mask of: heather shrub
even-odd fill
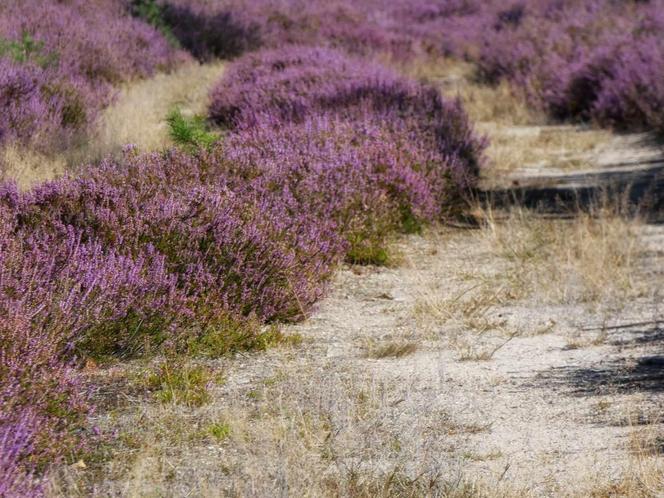
[[[233,108],[224,144],[197,119],[188,119],[175,112],[167,119],[180,150],[142,155],[129,148],[125,157],[86,169],[81,177],[65,177],[21,193],[6,183],[0,191],[0,443],[7,451],[0,461],[6,476],[0,482],[4,494],[38,493],[30,477],[51,463],[69,458],[81,449],[89,398],[75,371],[85,357],[132,357],[161,352],[215,356],[243,348],[260,349],[288,340],[270,323],[303,319],[322,295],[331,273],[344,256],[353,263],[387,263],[386,238],[396,230],[411,230],[441,215],[477,177],[481,147],[458,103],[445,102],[435,89],[416,85],[378,66],[330,49],[286,49],[283,56],[267,51],[239,62],[224,83],[234,88],[230,101],[218,96],[217,108]],[[109,101],[113,85],[176,64],[180,56],[155,29],[128,15],[126,8],[177,40],[200,58],[237,55],[265,43],[275,45],[316,40],[329,45],[373,47],[397,46],[377,27],[365,31],[361,17],[349,21],[345,16],[366,11],[349,5],[299,12],[295,2],[289,7],[296,24],[280,16],[251,20],[256,11],[206,11],[181,3],[107,1],[55,3],[31,0],[27,4],[13,1],[0,6],[0,77],[6,80],[0,103],[10,111],[0,118],[0,140],[44,141],[69,137],[92,123],[96,112]],[[309,19],[338,18],[340,25],[306,30]],[[273,96],[262,90],[264,83],[275,86]],[[20,442],[10,437],[14,431],[24,436]]]
[[[615,53],[612,59],[601,73],[605,76],[598,89],[591,111],[591,116],[599,121],[620,129],[639,129],[652,127],[664,136],[664,40],[659,36],[652,35],[640,38],[634,45],[621,47]]]
[[[432,220],[438,212],[433,188],[426,175],[427,164],[436,159],[413,146],[413,142],[402,136],[382,129],[370,121],[354,123],[328,117],[316,117],[306,120],[304,124],[290,123],[277,129],[266,124],[231,134],[227,139],[221,151],[232,169],[230,177],[267,196],[280,198],[290,212],[306,212],[321,220],[333,220],[336,232],[346,241],[349,260],[360,263],[385,262],[385,258],[354,257],[355,254],[385,254],[385,240],[389,234],[402,228],[404,223],[412,219]],[[414,167],[422,167],[418,172]]]
[[[212,9],[208,6],[194,2],[174,2],[164,4],[161,8],[163,21],[181,45],[199,60],[208,60],[214,57],[221,58],[232,58],[250,50],[256,49],[261,43],[259,28],[250,15],[245,14],[245,9]]]
[[[0,197],[1,231],[0,244],[0,436],[30,415],[32,438],[1,463],[12,473],[2,485],[9,489],[21,489],[30,471],[67,457],[80,449],[79,438],[87,409],[83,388],[78,384],[72,366],[86,356],[132,356],[148,354],[158,349],[208,355],[221,354],[241,348],[261,349],[279,338],[273,330],[259,331],[261,322],[301,318],[319,297],[343,246],[329,225],[310,216],[290,213],[277,197],[263,197],[250,189],[231,191],[220,176],[223,167],[213,155],[193,156],[181,152],[146,156],[130,155],[121,164],[107,163],[84,179],[63,178],[22,194],[5,184]]]
[[[474,185],[481,165],[480,158],[484,143],[475,136],[459,102],[448,102],[433,88],[411,82],[374,63],[348,56],[332,49],[293,47],[277,51],[266,51],[248,55],[230,67],[211,95],[210,119],[233,130],[245,130],[258,127],[266,129],[283,127],[285,123],[312,123],[317,116],[347,122],[360,137],[366,129],[375,128],[404,146],[407,141],[413,142],[408,148],[420,155],[408,168],[415,174],[420,173],[432,187],[433,202],[440,210],[453,205],[464,190]],[[311,125],[304,125],[304,135]]]
[[[190,301],[188,306],[200,315],[214,317],[229,314],[257,317],[261,320],[296,319],[320,296],[321,284],[334,261],[338,243],[332,228],[307,214],[289,213],[278,197],[263,197],[251,189],[238,186],[233,191],[224,185],[223,166],[213,154],[194,155],[173,151],[168,153],[129,157],[121,164],[107,163],[84,178],[60,180],[35,189],[24,197],[22,207],[17,217],[19,227],[28,231],[42,231],[63,240],[72,229],[82,234],[83,241],[98,242],[135,261],[149,253],[163,258],[164,271],[173,276],[178,294]]]
[[[0,418],[0,496],[8,498],[20,498],[43,495],[43,488],[35,481],[22,464],[23,460],[27,459],[33,451],[32,442],[36,428],[32,420],[32,415],[26,410],[18,414],[19,422],[10,422]]]
[[[0,58],[0,107],[3,111],[0,117],[0,142],[15,141],[26,141],[33,138],[56,133],[63,124],[63,117],[68,106],[64,96],[56,92],[51,95],[46,95],[40,82],[45,80],[50,71],[33,65],[20,65],[8,59]]]
[[[213,57],[231,58],[261,47],[275,47],[296,43],[301,44],[338,46],[351,51],[366,53],[394,49],[404,51],[411,41],[394,33],[370,19],[371,10],[347,1],[339,1],[330,3],[318,2],[261,0],[256,2],[228,1],[214,3],[198,0],[163,0],[157,4],[161,19],[182,45],[198,58],[204,61]]]
[[[67,339],[59,336],[60,328],[41,326],[42,312],[49,304],[43,301],[44,293],[41,286],[48,269],[37,265],[24,250],[24,244],[13,236],[13,218],[11,210],[0,204],[0,312],[0,491],[3,496],[31,496],[40,490],[31,480],[30,473],[50,463],[60,461],[64,456],[77,449],[79,444],[75,432],[81,429],[88,409],[84,393],[69,365],[63,361],[60,352],[68,347]]]
[[[156,24],[165,23],[178,40],[198,58],[204,60],[213,57],[235,57],[259,48],[278,48],[294,44],[338,48],[350,53],[362,55],[384,55],[401,61],[417,56],[438,55],[463,55],[473,52],[484,29],[494,22],[495,13],[500,10],[500,2],[482,2],[474,0],[407,1],[403,0],[367,0],[360,2],[345,0],[333,0],[328,2],[297,0],[226,0],[214,2],[203,0],[133,0],[134,4],[148,4],[145,19],[159,18]]]
[[[175,36],[165,17],[164,8],[157,0],[127,0],[127,9],[133,16],[142,19],[152,26],[164,35],[164,36],[173,46],[178,47],[180,46],[179,42]]]

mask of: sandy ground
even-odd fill
[[[110,496],[500,496],[621,496],[600,491],[615,486],[646,461],[651,468],[645,490],[628,496],[661,496],[664,492],[661,416],[664,405],[664,339],[661,292],[664,251],[664,227],[644,226],[638,229],[643,242],[639,277],[647,283],[636,295],[624,301],[562,302],[547,292],[524,295],[488,280],[507,267],[483,231],[438,229],[396,242],[402,262],[394,268],[344,267],[334,280],[330,294],[306,322],[286,328],[288,333],[302,336],[302,345],[206,362],[223,380],[210,384],[211,402],[198,408],[158,403],[142,394],[131,395],[126,387],[117,406],[98,415],[97,424],[116,435],[115,455],[102,469],[92,494]],[[146,366],[115,365],[102,375],[126,380]],[[206,428],[222,420],[227,432],[220,439],[206,436]],[[402,490],[385,486],[388,478],[397,475],[411,484]],[[71,470],[70,482],[85,480],[85,470]],[[414,489],[411,480],[437,484]]]
[[[407,265],[397,269],[356,273],[344,270],[339,277],[333,295],[322,304],[319,314],[297,330],[319,344],[319,355],[332,361],[332,371],[345,365],[378,383],[394,387],[403,400],[394,414],[413,448],[413,459],[443,459],[448,473],[455,470],[492,481],[502,479],[536,494],[554,494],[574,489],[592,477],[609,480],[619,475],[628,459],[626,446],[630,412],[660,413],[664,404],[664,356],[649,369],[642,367],[645,358],[664,353],[659,295],[654,295],[630,302],[624,309],[604,315],[584,309],[582,305],[543,305],[527,301],[495,305],[481,318],[505,321],[501,328],[509,329],[514,338],[507,342],[487,361],[463,361],[463,354],[449,337],[469,332],[457,324],[423,326],[415,310],[423,296],[429,299],[434,291],[452,298],[469,287],[465,273],[490,272],[491,256],[473,243],[475,234],[456,234],[440,239],[412,239],[401,248]],[[392,341],[403,339],[417,342],[420,350],[401,358],[371,360],[362,357],[362,344],[368,341]],[[576,348],[570,344],[570,336],[594,334],[590,329],[610,328],[606,338],[596,345]],[[474,330],[469,333],[470,348],[481,341]]]

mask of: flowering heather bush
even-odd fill
[[[474,180],[480,147],[458,105],[443,102],[434,90],[413,85],[374,65],[361,70],[360,62],[333,51],[295,49],[283,67],[296,66],[291,80],[302,88],[298,108],[288,104],[289,92],[271,107],[266,103],[261,114],[252,109],[238,88],[238,111],[229,123],[234,128],[223,145],[203,149],[139,155],[130,149],[121,161],[104,163],[79,178],[66,177],[22,193],[7,184],[0,193],[0,207],[3,218],[0,261],[1,368],[8,373],[0,385],[6,411],[0,419],[0,431],[28,422],[33,436],[7,465],[17,470],[7,486],[17,486],[26,471],[77,447],[72,432],[88,409],[69,363],[86,355],[137,355],[164,348],[229,350],[238,340],[250,344],[257,331],[249,324],[301,319],[321,296],[331,272],[345,254],[354,262],[383,261],[380,244],[390,231],[440,216],[449,188],[460,189]],[[337,86],[313,79],[309,85],[301,78],[302,58],[311,65],[328,60],[339,77]],[[274,52],[250,58],[249,72],[273,65]],[[262,83],[249,78],[244,84],[250,93]],[[62,442],[57,448],[43,444],[52,438]],[[268,70],[263,78],[279,79]],[[239,73],[248,62],[239,62]]]
[[[31,475],[27,473],[21,462],[27,458],[33,453],[32,443],[36,427],[31,415],[27,410],[19,413],[20,422],[13,423],[0,419],[0,496],[8,498],[19,498],[43,495],[43,489],[33,480]]]
[[[22,423],[32,436],[1,463],[9,469],[0,486],[19,489],[26,472],[48,462],[54,462],[78,448],[76,432],[88,410],[81,390],[69,365],[80,355],[141,355],[161,347],[219,352],[260,340],[249,320],[299,319],[320,295],[333,264],[338,261],[342,246],[331,226],[308,215],[290,214],[274,195],[263,198],[250,189],[231,191],[225,185],[215,158],[173,153],[164,155],[130,156],[121,164],[106,164],[85,179],[61,179],[22,194],[6,184],[0,196],[2,220],[0,247],[0,437]]]
[[[18,65],[6,59],[0,59],[0,108],[3,112],[0,121],[0,142],[6,142],[12,140],[26,139],[36,132],[40,134],[53,134],[60,128],[63,109],[66,104],[63,99],[56,95],[49,97],[43,94],[39,81],[45,78],[43,69],[34,66]]]
[[[275,196],[263,198],[249,188],[228,189],[223,174],[223,165],[212,155],[193,156],[183,153],[171,153],[129,157],[124,164],[106,164],[80,179],[67,179],[45,185],[26,195],[17,218],[21,227],[30,231],[38,229],[63,239],[73,229],[80,232],[85,240],[99,241],[107,247],[115,247],[124,254],[135,259],[149,250],[163,257],[166,270],[174,276],[178,293],[194,300],[196,309],[216,307],[216,311],[256,317],[262,320],[295,319],[320,296],[320,282],[329,270],[329,258],[334,259],[335,246],[327,243],[334,235],[330,228],[304,214],[285,213],[282,203]]]
[[[314,1],[296,0],[220,0],[213,2],[205,0],[125,0],[130,4],[133,11],[174,36],[199,59],[235,57],[249,50],[260,48],[277,48],[294,44],[312,46],[336,47],[348,52],[362,55],[387,54],[400,59],[429,54],[461,54],[472,44],[476,45],[483,29],[492,22],[498,6],[476,0],[366,0],[359,2],[348,0]]]
[[[435,88],[416,84],[376,64],[349,56],[332,49],[291,47],[283,50],[266,51],[248,55],[230,67],[211,95],[210,116],[213,120],[232,129],[245,130],[259,125],[279,128],[289,122],[299,123],[309,118],[323,116],[346,121],[356,127],[360,135],[367,125],[381,128],[389,136],[400,137],[398,143],[412,142],[412,149],[420,149],[420,157],[428,157],[423,161],[416,161],[410,168],[421,169],[424,176],[440,194],[436,200],[439,206],[450,202],[441,196],[473,185],[479,173],[482,142],[476,138],[459,103],[445,101]]]
[[[307,212],[316,219],[334,222],[336,237],[344,241],[349,260],[356,262],[385,262],[385,237],[390,233],[401,228],[416,229],[420,222],[433,219],[438,212],[432,187],[427,181],[426,174],[412,170],[416,162],[424,167],[432,159],[401,136],[381,129],[370,122],[352,124],[327,117],[315,117],[302,124],[287,124],[278,131],[272,126],[258,126],[230,136],[223,148],[223,154],[230,166],[236,182],[246,184],[265,198],[277,198],[290,213]]]
[[[131,18],[118,0],[75,0],[64,2],[55,2],[48,0],[5,0],[0,5],[0,110],[0,141],[15,139],[44,147],[62,139],[91,123],[100,109],[108,103],[112,95],[112,86],[119,82],[152,74],[155,70],[170,68],[185,56],[174,50],[156,30],[141,21]]]
[[[405,50],[412,41],[392,31],[394,23],[384,26],[369,17],[377,7],[351,2],[346,0],[330,2],[309,2],[302,0],[261,0],[250,2],[234,0],[213,3],[202,0],[137,0],[144,2],[149,1],[159,12],[159,23],[165,24],[178,40],[199,59],[208,59],[212,57],[235,57],[247,51],[263,47],[273,48],[290,44],[337,46],[353,52],[370,53],[383,50]]]
[[[443,54],[475,60],[486,80],[508,79],[558,119],[590,119],[621,128],[664,128],[664,0],[616,2],[611,0],[533,0],[511,3],[474,0],[334,0],[327,2],[296,0],[91,0],[7,0],[0,6],[0,142],[19,141],[45,148],[87,127],[110,98],[115,84],[174,66],[185,56],[166,41],[176,39],[197,58],[232,57],[264,47],[231,65],[211,96],[210,117],[228,129],[223,144],[174,113],[171,118],[188,148],[140,156],[129,148],[124,159],[102,163],[79,178],[66,177],[20,194],[13,185],[0,184],[0,496],[31,496],[43,492],[33,475],[81,449],[89,395],[75,371],[86,356],[139,356],[161,350],[216,354],[261,344],[258,324],[302,319],[322,294],[333,269],[344,257],[355,263],[385,263],[385,239],[396,230],[416,231],[422,223],[450,214],[479,175],[483,142],[475,136],[459,103],[442,99],[437,89],[410,81],[359,55],[387,54],[400,59],[425,54]]]
[[[156,6],[160,20],[197,58],[232,57],[257,48],[282,48],[291,44],[340,48],[347,52],[364,55],[383,54],[407,60],[420,55],[445,55],[477,61],[482,76],[492,82],[505,77],[524,91],[532,101],[558,119],[593,119],[602,124],[626,129],[651,128],[662,129],[662,37],[664,4],[661,0],[616,2],[612,0],[528,0],[511,2],[470,0],[371,0],[360,2],[334,0],[329,2],[294,0],[222,0],[215,2],[200,0],[139,0]]]
[[[0,77],[21,89],[16,94],[5,92],[3,105],[13,109],[0,124],[0,134],[7,138],[50,135],[79,129],[93,120],[96,112],[108,102],[112,85],[127,78],[146,76],[157,68],[171,67],[183,55],[170,48],[165,37],[146,23],[128,17],[128,11],[145,18],[199,58],[232,57],[260,47],[277,48],[292,44],[330,46],[361,54],[387,53],[398,58],[411,58],[419,54],[444,54],[476,60],[484,76],[492,80],[505,77],[520,87],[537,103],[559,118],[595,119],[602,123],[625,128],[661,126],[662,43],[659,34],[664,24],[662,0],[643,2],[531,0],[506,4],[496,1],[457,0],[415,1],[371,0],[359,3],[346,0],[327,2],[295,0],[227,0],[216,2],[197,0],[109,0],[58,2],[9,0],[0,7]]]

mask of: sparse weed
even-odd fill
[[[230,437],[232,430],[231,425],[226,422],[223,421],[210,424],[207,429],[211,437],[215,439],[216,441],[221,442]]]
[[[160,402],[170,404],[180,404],[192,407],[197,407],[208,403],[210,399],[208,388],[209,384],[214,380],[213,372],[208,368],[198,365],[192,365],[186,362],[178,361],[165,361],[154,369],[147,377],[145,381],[146,386]]]

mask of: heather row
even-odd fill
[[[583,119],[623,129],[662,128],[663,87],[662,0],[617,2],[610,0],[531,0],[510,4],[474,0],[364,1],[335,0],[327,2],[294,0],[226,0],[215,2],[200,0],[108,0],[61,2],[11,0],[0,5],[0,106],[5,111],[0,119],[0,143],[9,140],[29,141],[41,147],[62,143],[94,121],[96,113],[110,101],[115,84],[170,67],[187,56],[171,47],[178,44],[200,59],[235,57],[262,47],[275,48],[294,45],[338,47],[348,52],[365,55],[385,54],[401,60],[434,54],[466,58],[477,62],[482,76],[491,82],[505,77],[555,119]]]
[[[187,56],[173,49],[159,32],[147,24],[130,16],[119,0],[108,0],[55,2],[46,0],[7,0],[0,3],[0,110],[0,142],[17,141],[44,148],[56,145],[61,146],[93,122],[99,110],[108,104],[118,83],[152,74],[156,71],[168,69]]]
[[[152,21],[164,27],[198,58],[232,57],[259,47],[277,48],[294,44],[340,48],[347,52],[365,55],[386,54],[401,61],[421,56],[440,55],[467,59],[477,63],[480,76],[490,84],[505,78],[527,96],[532,104],[547,112],[553,119],[594,121],[602,125],[623,129],[663,129],[664,87],[664,44],[660,35],[664,26],[664,4],[661,0],[617,2],[613,0],[530,0],[512,3],[472,0],[422,0],[414,1],[372,0],[361,2],[343,0],[305,2],[301,0],[226,0],[215,2],[200,0],[135,0],[142,5],[151,5]]]
[[[484,34],[478,63],[483,76],[493,82],[504,77],[523,90],[532,102],[546,110],[556,119],[590,120],[619,129],[655,129],[664,133],[664,40],[661,35],[664,28],[664,3],[658,0],[646,2],[615,2],[608,0],[578,1],[548,1],[525,2],[502,12],[501,22]]]
[[[21,192],[7,183],[0,194],[0,208],[3,219],[0,241],[0,357],[2,361],[0,440],[11,449],[4,486],[29,486],[25,472],[77,451],[79,443],[72,431],[81,425],[89,410],[86,389],[77,382],[74,368],[88,357],[135,357],[159,351],[217,355],[239,348],[262,346],[262,324],[303,319],[323,293],[334,268],[345,258],[356,263],[385,263],[385,239],[396,230],[416,230],[420,224],[446,214],[477,177],[483,143],[476,139],[459,104],[443,100],[435,90],[417,85],[377,66],[332,50],[292,48],[279,53],[271,51],[248,56],[232,66],[215,91],[211,109],[228,130],[224,142],[208,147],[141,154],[128,147],[122,160],[103,162],[78,177],[67,177]],[[274,82],[276,100],[269,105],[263,89],[268,81]],[[23,423],[26,436],[20,446],[10,435]],[[334,84],[327,83],[332,70],[339,77]]]
[[[120,164],[108,164],[96,175],[84,179],[63,179],[22,195],[10,190],[3,195],[2,204],[13,206],[0,260],[0,353],[2,374],[0,429],[8,433],[27,419],[33,436],[22,450],[14,453],[22,468],[38,469],[42,465],[62,459],[76,450],[76,428],[86,415],[86,390],[78,384],[68,362],[75,366],[88,356],[141,356],[158,350],[218,355],[239,347],[258,346],[261,338],[253,323],[299,318],[319,295],[340,247],[323,224],[302,216],[289,216],[278,203],[245,190],[230,191],[219,176],[212,185],[199,181],[208,165],[181,153],[130,158]],[[170,183],[174,169],[191,172],[191,182]]]
[[[212,91],[209,115],[214,122],[238,132],[255,128],[280,129],[286,124],[301,124],[319,116],[352,124],[360,136],[372,127],[392,136],[401,149],[392,154],[396,159],[405,152],[418,154],[408,167],[419,175],[430,188],[433,203],[439,208],[451,204],[446,195],[452,195],[455,190],[472,186],[479,175],[479,158],[483,145],[475,136],[459,102],[445,100],[436,88],[411,82],[378,64],[331,49],[290,47],[285,49],[264,51],[248,55],[228,69],[219,85]],[[380,161],[391,161],[388,153]]]
[[[133,11],[177,40],[197,58],[204,59],[215,57],[230,58],[258,48],[276,48],[290,45],[319,46],[338,48],[351,53],[363,55],[388,54],[400,58],[444,52],[449,53],[460,51],[466,40],[476,41],[483,26],[477,23],[478,18],[490,18],[497,8],[476,0],[421,0],[417,1],[397,0],[366,0],[358,3],[348,0],[316,1],[294,0],[222,0],[214,2],[203,0],[125,0]]]

